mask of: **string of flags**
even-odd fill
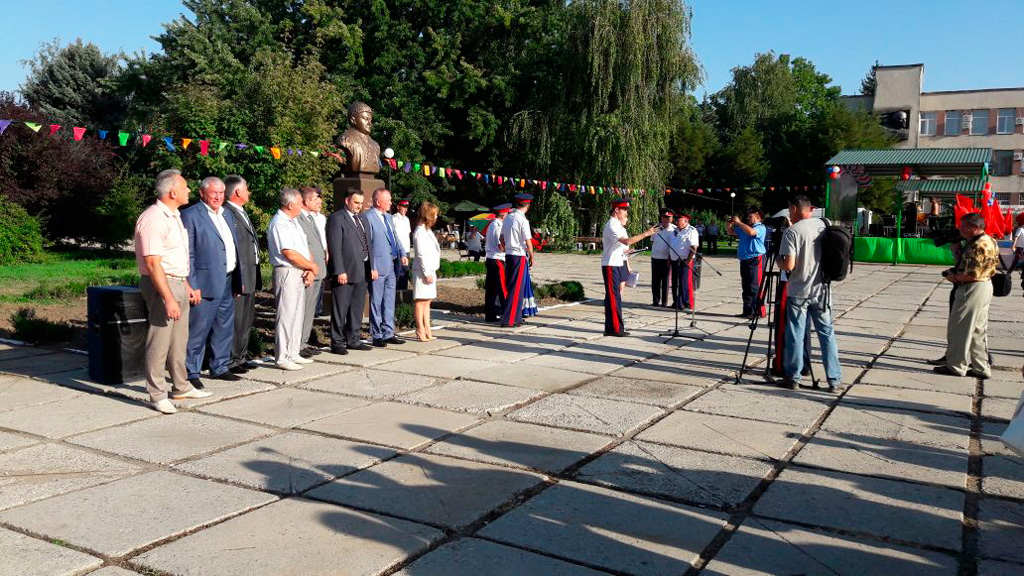
[[[726,201],[711,194],[747,192],[758,190],[776,191],[815,191],[823,189],[822,185],[794,186],[727,187],[713,186],[689,188],[639,188],[558,182],[550,180],[501,175],[440,166],[428,162],[405,161],[386,157],[383,161],[392,171],[461,180],[468,178],[487,184],[524,189],[531,188],[549,189],[574,194],[637,196],[661,193],[665,195],[678,194],[696,196],[711,200]],[[335,158],[343,152],[339,149],[328,146],[313,150],[287,146],[271,146],[229,142],[221,140],[160,136],[159,141],[167,152],[178,152],[187,151],[195,144],[200,156],[208,156],[212,153],[250,151],[259,156],[270,155],[275,161],[287,156],[302,156],[306,154],[316,157]],[[82,141],[88,132],[94,132],[99,140],[112,142],[115,137],[120,147],[127,147],[131,142],[143,148],[148,147],[155,137],[151,134],[139,132],[100,130],[81,127],[71,127],[73,141]],[[12,125],[20,124],[36,133],[41,133],[45,126],[50,136],[58,135],[65,127],[59,124],[44,124],[20,120],[0,119],[0,136]]]

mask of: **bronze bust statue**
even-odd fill
[[[348,108],[348,119],[349,127],[337,138],[336,143],[338,147],[344,150],[344,166],[343,171],[346,175],[363,178],[372,178],[381,170],[380,151],[379,144],[370,137],[373,123],[373,111],[368,105],[362,102],[354,102]]]

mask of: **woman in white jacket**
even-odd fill
[[[430,303],[436,296],[436,288],[437,272],[440,266],[440,247],[436,238],[431,230],[436,221],[439,211],[438,207],[426,201],[420,205],[418,212],[418,225],[413,234],[413,243],[415,258],[412,268],[414,308],[414,317],[417,338],[421,341],[433,340],[430,323]]]

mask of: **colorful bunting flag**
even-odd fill
[[[182,144],[183,150],[187,150],[188,146],[191,144],[192,140],[191,138],[182,138]]]
[[[228,143],[226,142],[219,142],[218,144],[217,151],[220,152],[224,150],[228,145]]]
[[[77,127],[73,127],[73,136],[75,141],[81,141],[86,131],[86,128]]]
[[[205,156],[207,156],[209,151],[209,142],[206,140],[201,140],[200,143],[200,155]]]
[[[105,140],[107,136],[108,132],[107,130],[98,130],[99,139],[101,140]]]
[[[2,135],[7,128],[12,124],[12,120],[0,120],[0,135]]]
[[[169,151],[175,151],[175,146],[174,146],[172,137],[166,136],[162,138],[164,142],[166,147]]]
[[[121,146],[126,146],[130,135],[128,132],[119,132],[119,142]]]
[[[151,140],[152,138],[153,137],[149,134],[144,134],[141,136],[142,146],[145,148]]]
[[[320,152],[318,151],[311,151],[310,153],[315,157],[319,157]]]
[[[24,122],[25,126],[27,127],[35,132],[39,132],[41,128],[41,124],[30,122]]]
[[[254,149],[256,150],[257,154],[261,155],[265,152],[265,147],[263,146],[258,145],[254,145]]]
[[[281,152],[280,148],[276,147],[271,147],[270,149],[272,157],[275,159],[280,159],[281,157]]]
[[[51,124],[49,128],[50,128],[50,135],[54,135],[58,132],[61,127],[61,125],[57,124]]]

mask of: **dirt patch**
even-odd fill
[[[20,308],[30,308],[35,310],[37,317],[53,322],[68,322],[73,328],[73,338],[67,343],[53,343],[72,348],[83,350],[87,349],[87,302],[85,298],[80,298],[67,303],[57,304],[40,305],[29,303],[0,303],[0,337],[13,338],[11,318]]]

